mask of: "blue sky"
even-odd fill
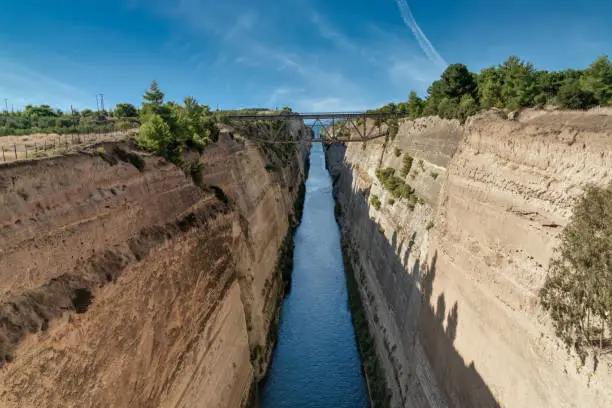
[[[140,103],[142,93],[154,78],[170,99],[181,100],[189,94],[213,108],[270,107],[289,105],[300,111],[341,110],[363,109],[406,99],[411,88],[423,95],[430,82],[438,77],[446,63],[463,62],[473,71],[499,63],[514,53],[543,69],[584,68],[599,55],[612,54],[612,3],[608,0],[514,0],[510,2],[483,0],[332,0],[222,0],[159,0],[55,1],[5,0],[0,10],[0,103],[3,107],[5,97],[16,109],[26,104],[50,104],[61,109],[96,107],[96,93],[104,93],[106,107],[121,102]]]

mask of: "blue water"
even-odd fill
[[[284,407],[309,408],[331,407],[336,408],[364,408],[368,406],[368,398],[347,302],[347,294],[338,227],[335,221],[331,179],[325,168],[322,146],[314,143],[311,152],[311,165],[306,185],[306,195],[302,222],[295,235],[294,267],[291,291],[284,302],[280,321],[278,341],[268,375],[260,394],[260,408],[280,408]]]

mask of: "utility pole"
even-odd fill
[[[98,94],[94,95],[96,96],[96,102],[97,110],[99,113],[100,109],[98,96],[99,96]]]
[[[5,109],[8,114],[8,99],[6,98],[4,99],[5,103]]]
[[[100,98],[100,103],[101,111],[103,112],[105,111],[104,106],[104,94],[100,93],[102,94],[99,94]]]

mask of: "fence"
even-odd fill
[[[7,162],[59,155],[75,150],[81,147],[105,141],[115,141],[124,140],[129,136],[134,134],[134,130],[119,130],[108,132],[84,133],[66,134],[62,135],[54,134],[42,134],[23,136],[8,136],[0,137],[0,162]]]

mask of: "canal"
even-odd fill
[[[347,301],[347,292],[340,243],[340,233],[334,218],[334,205],[331,179],[325,167],[322,144],[313,144],[311,152],[311,164],[306,186],[306,195],[302,222],[295,234],[294,266],[291,291],[284,301],[279,328],[278,342],[268,374],[260,393],[260,408],[298,407],[311,408],[331,407],[338,408],[368,408],[368,398]]]

